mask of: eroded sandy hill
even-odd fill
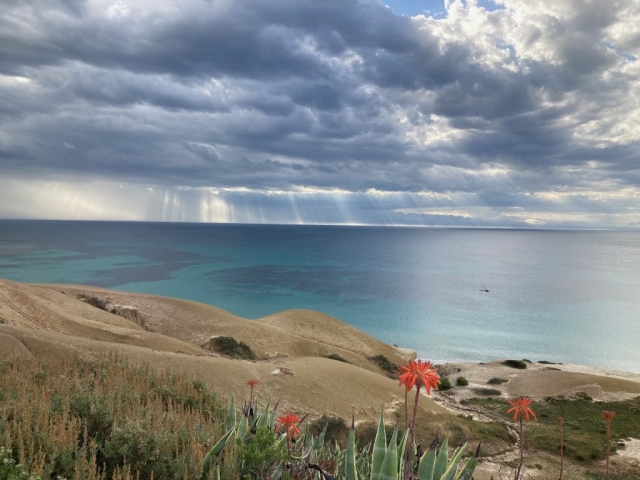
[[[143,316],[146,327],[151,331],[177,339],[199,348],[213,336],[230,336],[249,345],[260,359],[269,359],[287,357],[323,357],[333,354],[338,354],[350,363],[375,372],[381,372],[370,358],[381,353],[394,363],[401,363],[407,360],[410,354],[405,351],[388,345],[332,317],[311,310],[297,310],[274,315],[258,321],[244,319],[218,308],[195,302],[158,296],[121,292],[93,287],[70,285],[43,285],[34,288],[48,289],[55,292],[64,291],[71,301],[77,302],[76,297],[80,294],[95,296],[112,304],[133,306]]]

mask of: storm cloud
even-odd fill
[[[401,15],[377,0],[147,0],[31,1],[5,0],[0,18],[0,217],[292,223],[334,223],[490,227],[639,228],[640,222],[640,4],[634,0],[497,0],[489,11],[473,1],[445,0],[443,16]]]

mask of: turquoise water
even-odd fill
[[[165,295],[212,304],[247,318],[256,318],[285,309],[305,308],[323,311],[357,327],[382,340],[416,350],[421,357],[434,360],[484,360],[509,357],[575,363],[640,372],[640,234],[634,232],[427,229],[364,227],[215,225],[88,222],[0,221],[0,277],[25,282],[83,283],[127,291]]]

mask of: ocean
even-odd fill
[[[500,357],[573,363],[640,373],[640,232],[572,231],[253,225],[99,222],[28,221],[0,220],[0,277],[22,282],[87,284],[126,291],[164,295],[211,304],[252,320],[285,309],[313,309],[332,315],[388,343],[416,350],[420,358],[438,361],[486,361]]]

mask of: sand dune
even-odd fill
[[[93,287],[70,285],[44,285],[36,287],[58,292],[62,290],[74,299],[78,294],[93,295],[106,300],[111,304],[129,305],[135,307],[142,315],[149,330],[175,338],[199,348],[213,336],[230,336],[249,345],[260,359],[306,356],[321,357],[337,353],[351,363],[378,373],[380,369],[369,358],[381,353],[394,363],[403,363],[409,356],[405,351],[388,345],[330,316],[308,310],[299,310],[284,312],[256,321],[242,318],[220,309],[200,303],[158,296],[121,292]]]

